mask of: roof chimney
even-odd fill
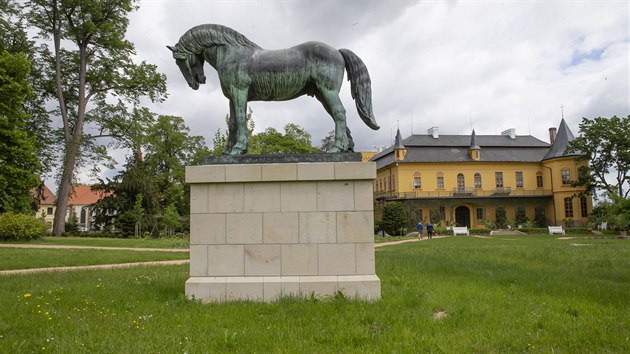
[[[553,127],[551,128],[549,128],[550,144],[554,144],[556,137],[557,132],[557,128]]]
[[[511,140],[512,139],[515,139],[515,128],[510,128],[506,130],[505,130],[502,132],[501,133],[502,136],[509,136]]]
[[[433,137],[434,139],[438,139],[439,137],[439,127],[434,126],[427,130],[427,133]]]

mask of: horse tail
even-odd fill
[[[343,56],[348,77],[351,84],[351,94],[355,102],[358,113],[360,117],[366,125],[374,130],[378,130],[380,128],[376,122],[372,109],[371,86],[371,82],[367,68],[361,59],[354,53],[347,49],[340,49],[339,51]]]

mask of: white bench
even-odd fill
[[[548,226],[549,231],[549,235],[558,234],[565,235],[565,231],[563,230],[562,226]]]
[[[470,235],[469,232],[468,228],[465,226],[463,227],[453,227],[453,235],[459,235],[457,234],[464,235]]]

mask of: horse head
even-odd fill
[[[168,49],[172,51],[173,57],[176,61],[176,63],[188,84],[193,90],[197,90],[201,84],[205,84],[206,80],[204,73],[203,66],[204,62],[202,56],[185,52],[178,49],[176,44],[176,47],[167,46]]]

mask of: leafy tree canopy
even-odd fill
[[[62,163],[54,228],[54,234],[59,235],[63,230],[68,199],[76,168],[89,157],[106,157],[108,150],[96,143],[94,139],[107,136],[117,138],[117,132],[109,129],[116,126],[124,127],[125,119],[131,115],[127,113],[127,106],[138,106],[141,98],[146,97],[153,101],[162,101],[166,95],[166,77],[156,71],[156,66],[143,62],[137,63],[132,60],[135,53],[134,45],[125,38],[128,22],[128,14],[137,8],[136,0],[104,0],[82,1],[48,0],[29,0],[26,4],[28,23],[39,30],[40,38],[49,41],[42,44],[39,51],[41,60],[47,65],[43,66],[41,86],[46,88],[48,96],[55,98],[56,108],[52,114],[61,121],[60,156]]]
[[[25,56],[21,54],[13,55],[3,50],[0,54],[0,188],[0,213],[8,211],[27,213],[31,211],[32,198],[31,190],[39,185],[39,177],[37,173],[41,166],[38,159],[34,137],[28,134],[26,126],[29,117],[25,112],[22,105],[30,91],[28,82],[29,64]]]
[[[255,124],[252,117],[254,112],[250,108],[246,119],[248,130],[249,147],[248,154],[279,154],[302,153],[315,153],[320,152],[320,149],[311,145],[311,134],[298,125],[293,123],[286,124],[284,127],[284,133],[270,127],[259,133],[254,133]],[[216,130],[213,140],[213,150],[210,152],[215,155],[222,154],[227,142],[227,131],[222,133],[220,129]],[[226,115],[226,122],[228,118]]]
[[[623,118],[614,116],[610,118],[597,117],[593,119],[583,118],[580,126],[580,136],[571,141],[566,152],[573,153],[578,152],[582,154],[581,158],[589,161],[589,166],[584,169],[586,173],[582,173],[578,184],[586,185],[590,191],[600,189],[627,199],[630,192],[630,132],[630,116]],[[613,174],[614,182],[609,182],[605,176]]]

